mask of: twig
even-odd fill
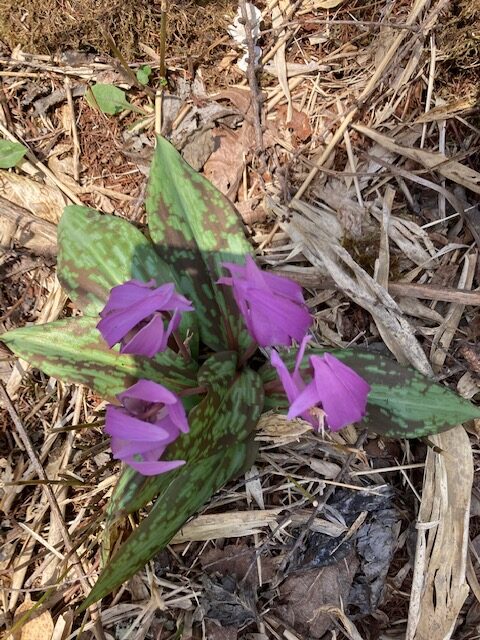
[[[255,40],[253,36],[254,25],[251,16],[248,15],[246,4],[246,0],[240,0],[239,4],[241,15],[240,24],[244,24],[248,54],[247,69],[247,77],[252,97],[253,124],[254,128],[257,154],[262,154],[260,158],[261,164],[266,164],[263,155],[264,148],[261,116],[261,107],[263,100],[259,87],[257,79],[257,73],[259,66],[256,62],[255,47]]]
[[[110,47],[114,55],[117,59],[126,77],[130,83],[148,94],[153,99],[156,93],[149,87],[140,83],[123,55],[116,45],[114,40],[110,33],[106,32],[106,37]]]
[[[2,382],[0,380],[0,395],[3,400],[13,422],[24,447],[39,478],[46,482],[42,486],[50,506],[53,515],[57,522],[58,529],[61,533],[66,548],[73,560],[73,564],[86,595],[91,588],[76,550],[72,543],[53,490],[47,482],[47,477],[40,461],[31,443],[27,432],[11,401],[9,396]],[[90,612],[92,619],[95,623],[94,627],[95,637],[99,640],[106,640],[101,621],[97,605],[90,606]]]
[[[314,508],[308,520],[302,529],[295,542],[282,561],[277,571],[276,582],[278,584],[282,581],[285,575],[285,571],[295,553],[303,543],[315,520],[315,519],[325,506],[335,490],[336,484],[332,484],[326,491],[322,499]],[[356,452],[362,446],[366,439],[367,435],[367,430],[363,430],[359,435],[354,445],[355,451],[349,454],[341,469],[335,478],[336,483],[341,482],[348,471],[350,465],[356,456]]]

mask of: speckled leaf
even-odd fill
[[[245,369],[224,391],[222,397],[212,389],[202,402],[189,413],[190,433],[181,437],[169,448],[168,457],[183,458],[188,461],[185,465],[169,473],[150,478],[144,478],[145,482],[140,485],[135,482],[136,473],[133,477],[133,484],[125,486],[125,481],[121,478],[120,485],[129,495],[128,501],[122,503],[113,496],[111,502],[123,513],[113,512],[109,506],[110,517],[106,529],[106,546],[110,547],[109,532],[119,517],[146,504],[158,493],[158,498],[149,515],[131,535],[106,566],[93,590],[82,608],[104,596],[129,578],[166,545],[188,518],[192,515],[227,481],[253,463],[256,450],[254,439],[254,429],[263,407],[263,386],[260,377],[253,370]]]
[[[111,288],[131,279],[137,279],[146,282],[153,278],[160,285],[167,282],[173,282],[179,285],[175,270],[168,265],[159,257],[152,244],[138,229],[125,220],[109,215],[103,215],[94,210],[76,205],[65,207],[63,215],[58,226],[58,278],[74,303],[87,315],[96,315],[105,305]],[[196,355],[198,336],[195,313],[183,313],[180,331],[183,338],[189,329],[194,338],[190,343],[191,352]]]
[[[202,507],[204,503],[229,480],[244,469],[249,455],[247,443],[237,443],[230,447],[209,457],[194,465],[181,467],[178,473],[171,479],[162,496],[158,499],[147,518],[143,520],[103,570],[91,592],[81,606],[80,611],[111,592],[145,566],[147,562],[164,548],[175,534],[192,515]]]
[[[219,393],[229,385],[235,376],[238,358],[237,353],[232,351],[226,351],[213,354],[203,363],[198,372],[198,382],[199,386],[204,386]]]
[[[112,397],[132,384],[139,378],[150,379],[163,384],[173,391],[196,385],[196,365],[192,363],[187,366],[182,358],[170,350],[159,354],[153,359],[127,355],[120,355],[117,350],[108,348],[95,326],[99,319],[85,316],[57,321],[43,325],[38,325],[17,329],[4,334],[0,337],[16,354],[44,372],[65,382],[86,385],[103,397]]]
[[[480,417],[480,409],[448,388],[429,379],[411,368],[401,366],[393,360],[375,353],[358,350],[335,350],[329,352],[361,375],[371,386],[367,408],[367,415],[361,424],[373,432],[390,437],[418,438],[445,431],[456,425],[471,419]],[[265,401],[265,409],[286,407],[285,397],[281,393],[267,394]],[[265,383],[276,379],[276,371],[268,364],[261,369],[260,373]],[[321,355],[326,350],[310,349],[306,355],[304,362],[306,367],[308,356],[314,353]],[[285,354],[285,362],[292,366],[296,354]]]
[[[188,417],[190,428],[189,434],[181,436],[176,442],[169,447],[165,459],[186,459],[189,467],[219,449],[226,448],[235,443],[247,439],[254,430],[263,409],[263,387],[261,379],[256,372],[246,368],[235,380],[227,380],[222,395],[212,389],[198,405],[191,410]],[[163,491],[179,469],[158,476],[148,477],[142,476],[130,468],[126,468],[118,481],[108,505],[108,521],[112,523],[127,514],[139,510]]]
[[[173,264],[180,275],[180,286],[183,293],[192,300],[199,317],[200,330],[203,341],[214,350],[235,349],[238,342],[244,349],[251,341],[228,288],[212,286],[223,273],[220,264],[225,261],[244,262],[245,255],[251,252],[251,247],[245,237],[242,224],[234,207],[214,186],[190,167],[181,157],[170,143],[159,136],[151,169],[146,207],[150,232],[160,256],[169,264]]]

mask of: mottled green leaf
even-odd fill
[[[246,439],[253,431],[263,409],[263,386],[260,377],[253,370],[245,369],[235,381],[229,380],[221,394],[212,389],[200,403],[190,411],[188,418],[190,427],[190,433],[182,436],[168,448],[165,459],[186,459],[189,467],[197,461],[219,449],[227,447],[236,442]],[[108,516],[110,523],[129,513],[139,510],[164,490],[171,477],[178,473],[178,469],[168,473],[152,477],[142,476],[130,468],[125,468],[114,491],[108,506]]]
[[[145,566],[147,562],[164,548],[175,534],[192,515],[202,507],[204,503],[229,480],[244,469],[249,456],[249,444],[240,442],[193,465],[184,465],[170,481],[164,492],[156,502],[147,518],[143,520],[103,570],[91,592],[81,606],[80,612],[118,587]]]
[[[109,536],[111,528],[121,515],[145,505],[154,495],[160,494],[149,515],[131,535],[106,566],[82,608],[101,598],[127,580],[165,546],[186,521],[192,515],[226,482],[252,464],[256,453],[254,438],[254,429],[263,408],[263,387],[260,377],[253,370],[246,369],[230,385],[222,397],[213,390],[189,413],[190,433],[181,437],[168,450],[168,457],[182,458],[188,460],[186,464],[172,472],[151,478],[144,478],[145,482],[139,485],[136,481],[136,476],[132,476],[133,483],[126,484],[124,479],[120,479],[120,485],[125,494],[120,497],[116,489],[109,506],[109,518],[106,529],[106,546],[110,548]],[[120,509],[123,513],[112,512],[112,503],[116,510]]]
[[[225,351],[212,354],[204,363],[200,368],[198,374],[198,385],[211,389],[219,393],[229,385],[235,376],[238,358],[237,352]]]
[[[192,363],[186,364],[181,357],[170,350],[159,354],[154,358],[148,358],[119,354],[116,349],[109,349],[96,328],[97,319],[88,316],[61,320],[43,325],[35,325],[14,330],[4,334],[0,338],[4,342],[11,348],[13,352],[44,372],[65,382],[86,385],[103,397],[111,397],[125,389],[140,378],[150,379],[162,384],[174,391],[194,386],[196,382],[196,365]]]
[[[160,284],[167,282],[175,282],[174,273],[166,263],[159,258],[152,245],[142,233],[127,221],[110,215],[103,215],[94,210],[76,205],[66,206],[58,227],[58,278],[72,300],[86,315],[96,315],[104,306],[112,287],[131,279],[137,279],[146,282],[153,278]]]
[[[91,87],[86,95],[86,99],[89,105],[94,108],[98,107],[103,113],[111,115],[116,115],[126,110],[131,110],[140,113],[145,113],[133,105],[127,100],[125,92],[114,85],[98,83]]]
[[[18,143],[3,139],[0,139],[0,169],[6,169],[11,168],[17,165],[27,152],[27,148]]]
[[[198,315],[202,340],[214,350],[235,349],[239,343],[244,349],[250,341],[229,288],[212,285],[224,273],[220,265],[223,261],[244,263],[245,255],[251,252],[251,247],[245,237],[242,224],[234,207],[213,185],[191,168],[165,139],[158,137],[151,169],[146,207],[150,232],[160,256],[169,264],[173,264],[180,275],[180,286],[183,293],[192,300]]]
[[[429,379],[412,368],[401,366],[393,360],[376,353],[352,349],[328,351],[361,375],[371,386],[367,407],[367,414],[361,425],[373,432],[390,437],[418,438],[438,433],[449,429],[456,425],[471,419],[480,417],[480,409],[448,388]],[[267,394],[265,401],[265,408],[286,408],[286,400],[281,392]],[[276,379],[276,371],[268,364],[261,369],[260,374],[265,383]],[[322,355],[326,350],[313,348],[307,351],[304,361],[304,367],[308,367],[308,356],[314,354]],[[285,362],[292,368],[295,357],[294,353],[284,354]]]

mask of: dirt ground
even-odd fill
[[[261,264],[303,284],[319,342],[329,348],[367,346],[436,376],[437,380],[478,404],[480,397],[480,208],[480,1],[377,0],[273,0],[255,3],[262,13],[259,42],[261,67],[253,77],[238,66],[243,53],[228,31],[238,8],[235,0],[168,2],[166,82],[160,76],[161,2],[142,0],[0,0],[0,137],[26,145],[29,154],[13,169],[0,169],[0,332],[80,314],[56,281],[56,226],[66,203],[82,204],[145,226],[143,199],[156,131],[169,138],[189,162],[235,202]],[[103,637],[118,640],[313,638],[471,640],[480,636],[480,497],[477,471],[479,420],[427,441],[392,440],[371,434],[359,450],[354,427],[317,437],[304,423],[268,413],[259,426],[260,456],[250,473],[226,486],[145,570],[101,604]],[[90,618],[73,615],[86,593],[77,579],[64,573],[70,555],[34,466],[18,436],[12,416],[0,402],[0,621],[6,638],[40,640],[99,637]],[[71,544],[79,551],[87,578],[97,576],[104,511],[119,472],[100,428],[104,401],[86,388],[57,381],[18,359],[0,341],[0,377],[49,479]],[[134,109],[109,116],[85,96],[96,82],[121,87]],[[329,496],[292,565],[296,569],[278,584],[278,566],[309,519],[313,503]],[[134,77],[146,64],[152,69],[145,87]],[[122,525],[125,538],[138,522],[133,517]]]

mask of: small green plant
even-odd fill
[[[83,315],[42,325],[17,329],[2,335],[2,340],[18,355],[50,375],[68,382],[86,385],[111,402],[106,411],[105,432],[111,436],[112,454],[125,463],[107,509],[103,538],[103,570],[81,609],[110,593],[141,568],[167,544],[184,523],[230,479],[250,468],[256,457],[255,428],[261,413],[268,409],[287,410],[290,418],[300,416],[318,428],[337,430],[354,421],[375,433],[408,438],[430,435],[480,415],[480,410],[448,389],[378,354],[351,349],[330,352],[310,346],[309,329],[311,322],[299,285],[257,268],[251,250],[233,205],[204,178],[192,170],[166,140],[158,137],[151,169],[147,199],[148,237],[127,221],[80,206],[67,207],[58,227],[58,278]],[[121,519],[154,502],[147,515],[111,558],[116,532]],[[113,100],[107,108],[123,105],[124,97]]]
[[[152,71],[152,70],[151,66],[147,65],[141,65],[138,69],[136,75],[138,81],[143,85],[148,85]]]
[[[13,168],[19,163],[26,154],[27,150],[24,146],[18,143],[9,141],[4,139],[0,139],[0,168],[3,169]]]

